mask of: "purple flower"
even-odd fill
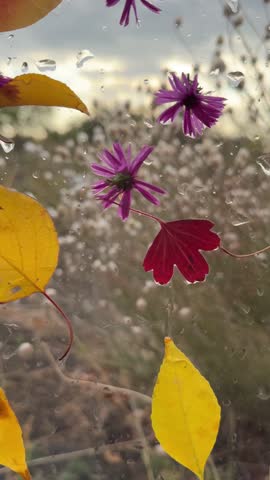
[[[134,12],[137,24],[139,21],[137,12],[136,1],[138,0],[125,0],[125,3],[122,15],[120,20],[120,24],[126,26],[129,24],[130,14],[132,7]],[[153,5],[150,1],[146,0],[140,0],[142,4],[150,10],[155,13],[159,13],[161,10],[157,7]],[[114,6],[119,3],[120,0],[106,0],[106,6],[110,7]]]
[[[103,162],[104,166],[100,164],[91,164],[92,170],[95,174],[105,178],[92,186],[92,188],[97,198],[102,201],[102,204],[105,209],[111,206],[120,195],[121,197],[118,212],[120,217],[124,220],[128,217],[130,209],[132,189],[134,189],[141,193],[147,200],[156,205],[159,205],[159,200],[150,192],[154,192],[165,195],[166,191],[158,187],[138,179],[137,174],[142,164],[155,148],[145,145],[133,160],[131,158],[131,145],[125,152],[119,143],[114,143],[113,146],[114,151],[112,153],[106,149],[99,155],[99,159]],[[101,194],[100,192],[108,188],[106,193]]]
[[[170,73],[169,80],[172,90],[168,90],[162,89],[156,93],[156,103],[159,105],[167,103],[175,103],[163,112],[157,120],[161,123],[166,123],[169,121],[173,122],[182,108],[184,108],[183,125],[183,131],[185,135],[195,137],[202,134],[204,128],[213,126],[221,115],[224,108],[226,99],[221,97],[217,97],[203,94],[198,84],[198,76],[196,75],[193,80],[183,73],[180,80],[175,73]]]
[[[0,88],[4,86],[12,80],[12,78],[1,75],[0,76]]]

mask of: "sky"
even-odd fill
[[[141,24],[136,26],[133,17],[131,24],[126,28],[119,26],[119,20],[123,6],[124,0],[120,0],[119,5],[107,9],[105,0],[63,0],[60,6],[43,19],[34,25],[17,31],[1,34],[0,53],[0,70],[4,75],[13,76],[21,73],[22,62],[28,62],[30,72],[38,72],[36,62],[45,58],[56,60],[56,69],[45,73],[68,84],[90,107],[94,100],[115,103],[119,101],[131,99],[135,103],[144,105],[147,100],[143,93],[138,93],[138,85],[144,91],[149,84],[156,89],[163,79],[162,70],[166,68],[177,71],[191,71],[193,63],[200,63],[205,70],[207,86],[211,86],[211,78],[209,74],[209,61],[214,48],[217,35],[222,34],[226,35],[227,27],[222,11],[223,0],[152,0],[162,11],[158,16],[149,11],[137,0]],[[259,32],[265,20],[265,12],[263,8],[263,0],[242,0],[242,4]],[[80,114],[69,111],[57,110],[54,116],[55,124],[60,129],[78,119]],[[94,56],[79,69],[76,64],[76,57],[79,51],[85,49],[89,50]],[[180,29],[175,29],[175,19],[181,17],[183,23]],[[232,70],[241,68],[234,60]]]

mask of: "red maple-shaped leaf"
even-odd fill
[[[218,235],[210,230],[214,225],[211,221],[205,220],[190,219],[169,222],[165,223],[161,222],[161,229],[151,245],[145,257],[143,265],[146,272],[153,270],[154,280],[160,284],[165,284],[169,282],[173,274],[175,264],[187,281],[191,283],[204,280],[209,271],[208,265],[200,250],[209,251],[213,250],[219,247],[220,243],[220,239]]]

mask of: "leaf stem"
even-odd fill
[[[232,257],[240,259],[243,258],[247,258],[255,256],[260,254],[266,251],[270,250],[270,245],[269,245],[265,247],[264,248],[257,251],[246,254],[236,254],[232,252],[221,246],[220,245],[220,250]]]
[[[67,347],[64,353],[58,360],[61,361],[68,355],[71,349],[74,339],[74,334],[73,327],[71,321],[61,308],[46,292],[47,291],[43,291],[41,292],[45,297],[56,309],[64,319],[69,331],[69,342]]]

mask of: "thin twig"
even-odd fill
[[[96,448],[92,447],[80,450],[57,454],[35,459],[28,462],[28,467],[32,467],[50,464],[54,464],[59,463],[66,461],[70,461],[84,456],[89,457],[93,457],[101,454],[108,449],[116,451],[131,449],[137,450],[143,448],[143,446],[140,439],[131,440],[122,442],[118,442],[114,444],[106,444]],[[10,472],[10,469],[4,467],[0,469],[0,475]]]
[[[143,447],[141,454],[142,459],[145,466],[147,477],[148,480],[155,480],[152,467],[151,464],[151,460],[149,450],[149,446],[145,435],[141,424],[141,420],[137,418],[136,411],[136,401],[134,397],[130,397],[130,403],[134,416],[134,420],[135,428]]]
[[[145,394],[127,388],[115,386],[93,381],[84,379],[76,378],[66,375],[55,360],[48,347],[45,342],[40,342],[46,356],[54,369],[55,372],[63,382],[72,385],[78,385],[84,387],[88,387],[94,390],[99,390],[105,393],[117,393],[122,394],[129,397],[133,397],[145,403],[151,404],[151,397]]]
[[[214,462],[213,457],[214,456],[210,455],[208,460],[209,466],[210,466],[212,475],[214,480],[221,480],[221,477],[218,471]]]

